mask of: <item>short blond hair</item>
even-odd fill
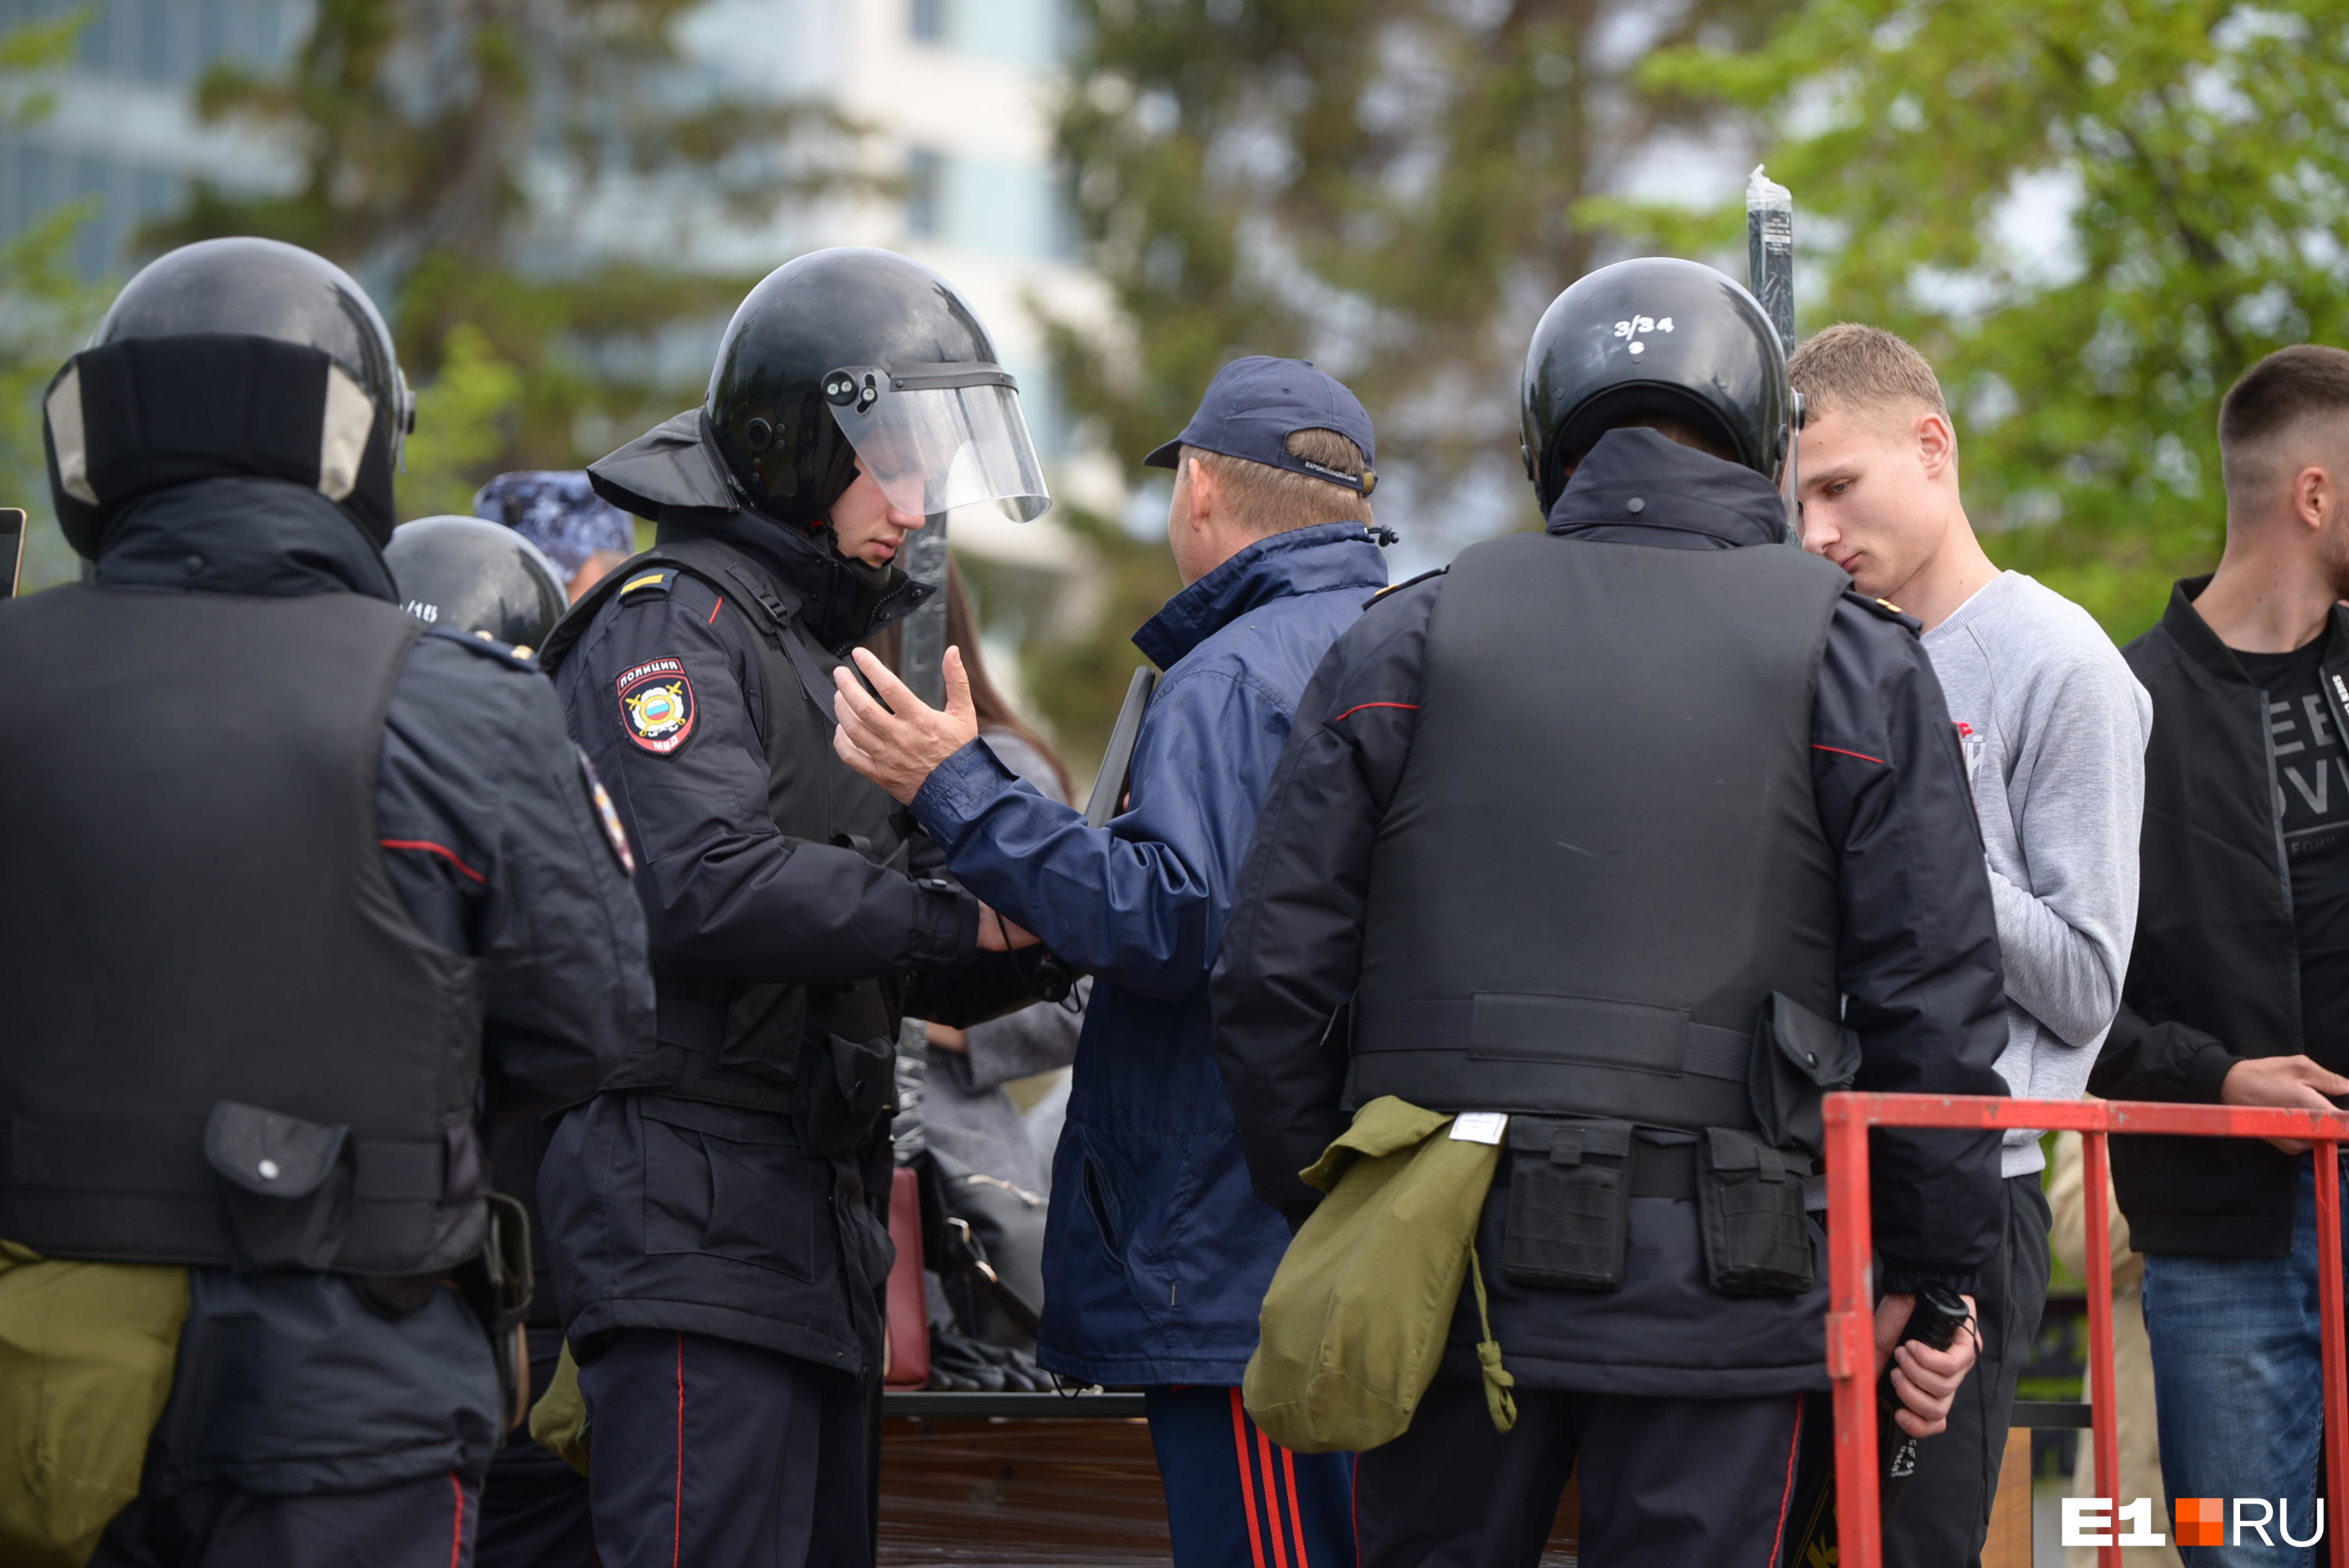
[[[1295,430],[1284,441],[1287,452],[1307,462],[1365,482],[1362,489],[1186,445],[1181,449],[1180,459],[1198,459],[1227,487],[1235,512],[1262,537],[1327,522],[1373,521],[1369,495],[1369,471],[1361,451],[1350,438],[1326,428]]]
[[[1806,340],[1788,361],[1789,378],[1811,414],[1844,409],[1872,416],[1907,403],[1948,418],[1949,409],[1943,390],[1929,362],[1909,343],[1877,326],[1846,322],[1830,326]]]

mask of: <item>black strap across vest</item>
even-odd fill
[[[470,1133],[483,1013],[478,963],[441,948],[415,925],[388,878],[377,821],[379,753],[391,688],[421,627],[397,607],[347,593],[271,599],[64,587],[0,606],[0,663],[39,714],[0,750],[0,1236],[51,1255],[213,1266],[244,1261],[223,1213],[249,1189],[265,1215],[271,1187],[324,1183],[295,1250],[307,1265],[365,1274],[427,1274],[479,1252],[484,1174]],[[335,1169],[297,1171],[308,1152]]]
[[[1836,1016],[1837,867],[1813,804],[1808,742],[1813,689],[1832,613],[1847,580],[1828,563],[1782,547],[1688,551],[1526,535],[1473,546],[1454,562],[1430,621],[1422,701],[1410,756],[1373,849],[1349,1103],[1391,1093],[1434,1109],[1608,1117],[1665,1128],[1753,1127],[1746,1078],[1754,1020],[1773,990],[1832,1018]]]

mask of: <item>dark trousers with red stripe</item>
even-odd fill
[[[1352,1507],[1354,1457],[1347,1454],[1297,1454],[1275,1445],[1246,1416],[1239,1389],[1214,1386],[1146,1388],[1143,1404],[1166,1496],[1174,1568],[1350,1568],[1355,1560]]]
[[[1640,1398],[1519,1388],[1516,1426],[1505,1436],[1491,1424],[1481,1383],[1440,1377],[1430,1387],[1404,1436],[1360,1456],[1359,1521],[1363,1568],[1531,1568],[1541,1560],[1566,1480],[1580,1457],[1580,1568],[1702,1564],[1709,1568],[1775,1568],[1791,1491],[1802,1400],[1795,1395],[1742,1399]]]
[[[267,1496],[221,1484],[196,1487],[156,1501],[134,1503],[113,1521],[90,1562],[90,1568],[468,1568],[471,1562],[478,1489],[446,1472],[388,1487],[364,1491]]]
[[[872,1559],[868,1501],[868,1399],[854,1377],[777,1353],[705,1336],[665,1330],[623,1330],[580,1368],[579,1379],[591,1420],[590,1501],[601,1568],[865,1568]]]

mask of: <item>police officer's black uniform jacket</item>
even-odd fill
[[[485,1334],[455,1292],[431,1283],[482,1244],[482,1114],[530,1116],[585,1096],[651,1022],[642,916],[552,691],[529,658],[503,646],[430,632],[400,612],[383,560],[349,514],[314,490],[273,480],[216,476],[151,493],[109,522],[92,583],[0,603],[0,668],[45,693],[43,738],[0,750],[0,1121],[13,1148],[0,1191],[0,1234],[50,1255],[195,1265],[174,1390],[150,1452],[150,1495],[212,1481],[273,1493],[365,1491],[440,1472],[478,1478],[500,1436],[498,1382]],[[319,1195],[280,1202],[272,1182]]]
[[[549,1154],[540,1186],[571,1343],[592,1355],[597,1335],[626,1327],[678,1329],[745,1342],[845,1371],[878,1370],[878,1287],[892,1257],[885,1225],[893,1044],[905,1011],[947,1022],[971,1015],[952,990],[976,972],[977,901],[916,863],[932,847],[886,798],[834,754],[829,686],[844,650],[917,605],[926,593],[900,573],[843,561],[829,535],[740,511],[665,507],[658,547],[616,572],[557,629],[548,646],[574,736],[597,762],[641,856],[636,883],[648,916],[658,998],[656,1039],[626,1059],[592,1106],[566,1119]],[[1014,987],[994,1007],[1026,998]]]
[[[1506,1364],[1527,1387],[1652,1396],[1744,1397],[1823,1387],[1824,1237],[1814,1220],[1808,1288],[1735,1296],[1713,1288],[1685,1174],[1713,1156],[1709,1128],[1754,1129],[1744,1074],[1756,1006],[1775,991],[1857,1032],[1860,1088],[1995,1095],[2004,1034],[1992,904],[1953,733],[1913,622],[1852,593],[1841,573],[1783,546],[1784,500],[1754,472],[1630,428],[1602,437],[1554,506],[1547,532],[1475,546],[1448,570],[1384,594],[1331,651],[1307,696],[1247,865],[1214,984],[1219,1050],[1258,1194],[1299,1221],[1319,1196],[1299,1179],[1361,1101],[1389,1092],[1439,1109],[1517,1111],[1478,1243]],[[1882,1289],[1911,1290],[1929,1278],[1968,1291],[2000,1235],[1995,1135],[1889,1131],[1876,1136],[1874,1217]],[[1511,1172],[1575,1159],[1583,1140],[1553,1140],[1557,1116],[1636,1125],[1627,1240],[1614,1288],[1561,1288],[1508,1266]],[[1473,1315],[1464,1307],[1452,1357],[1473,1376]],[[1800,1177],[1763,1153],[1764,1178]]]

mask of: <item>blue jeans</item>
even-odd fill
[[[2153,1253],[2147,1256],[2142,1296],[2154,1367],[2164,1484],[2173,1505],[2177,1498],[2266,1499],[2296,1540],[2313,1536],[2323,1426],[2320,1325],[2313,1159],[2302,1156],[2292,1248],[2285,1258],[2254,1259]],[[2225,1504],[2225,1546],[2180,1546],[2187,1568],[2298,1568],[2315,1563],[2317,1546],[2289,1546],[2274,1518],[2268,1522],[2264,1546],[2257,1531],[2236,1529],[2232,1501]]]

